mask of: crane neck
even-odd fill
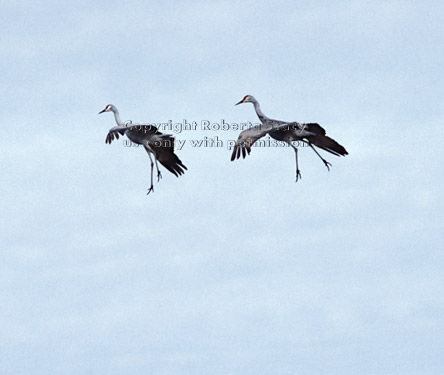
[[[121,120],[119,115],[119,111],[115,108],[113,108],[113,111],[112,109],[115,119],[116,123],[120,126],[125,126],[123,122]]]
[[[261,110],[259,103],[256,101],[254,101],[253,104],[257,115],[260,121],[263,122],[270,119],[266,116],[265,116]]]

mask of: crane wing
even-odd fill
[[[289,122],[291,123],[286,123],[273,127],[273,133],[289,133],[302,138],[302,137],[322,135],[326,134],[325,130],[319,124],[315,123],[307,123]]]
[[[306,130],[317,135],[325,135],[326,133],[325,129],[322,127],[317,123],[307,123],[305,124],[301,124],[305,127],[305,131]]]
[[[257,125],[249,129],[245,130],[240,133],[238,138],[235,144],[231,158],[231,162],[241,157],[245,158],[247,154],[250,154],[251,150],[251,146],[259,139],[263,137],[273,129],[272,126],[265,124],[260,124],[262,125]]]
[[[126,131],[131,131],[135,135],[142,139],[146,136],[154,134],[161,135],[162,133],[158,131],[157,127],[153,125],[133,125],[129,126],[116,126],[110,129],[107,135],[106,139],[106,143],[110,143],[115,139],[119,139],[119,134],[123,136]]]
[[[139,132],[142,134],[162,134],[155,125],[132,125],[130,126],[126,126],[126,130],[127,129],[133,132]]]
[[[108,134],[107,134],[105,143],[110,144],[115,139],[119,139],[119,134],[123,136],[125,131],[127,128],[123,126],[115,126],[109,130]]]
[[[312,136],[306,137],[309,143],[313,144],[319,148],[324,150],[336,156],[343,156],[348,155],[348,153],[346,149],[336,141],[333,139],[327,136],[323,135],[320,135],[316,136]]]
[[[149,145],[155,153],[156,159],[169,171],[178,177],[184,173],[187,168],[178,157],[174,152],[174,137],[170,135],[164,135],[159,132],[157,133],[162,135],[150,141],[149,140]],[[147,147],[145,147],[148,151]]]

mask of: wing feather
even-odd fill
[[[242,156],[244,158],[250,154],[252,145],[259,139],[263,137],[273,129],[271,125],[261,124],[262,125],[257,125],[249,129],[242,131],[239,135],[232,152],[231,161],[238,159]]]
[[[169,171],[178,177],[183,174],[187,168],[182,162],[179,158],[174,152],[174,137],[170,135],[163,135],[148,143],[149,145],[155,153],[156,159]],[[149,151],[146,146],[144,147]],[[162,133],[158,132],[157,134]]]
[[[127,128],[123,126],[116,126],[112,128],[111,128],[107,134],[105,143],[110,144],[111,144],[114,139],[119,139],[119,134],[123,136],[125,133],[125,131]]]

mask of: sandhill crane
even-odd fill
[[[154,190],[153,185],[153,159],[151,153],[154,157],[154,161],[156,165],[158,182],[162,177],[157,162],[158,161],[169,171],[177,177],[183,174],[186,167],[177,156],[174,152],[174,137],[170,135],[160,133],[155,126],[149,125],[125,125],[120,119],[119,112],[113,104],[108,104],[99,114],[106,112],[113,112],[117,126],[110,129],[106,137],[106,143],[111,144],[114,138],[119,139],[119,135],[125,135],[133,142],[137,144],[143,145],[150,159],[151,165],[151,185],[148,190],[147,195]]]
[[[331,164],[323,158],[313,146],[314,145],[337,156],[344,156],[348,154],[344,147],[331,138],[326,135],[326,131],[318,123],[307,123],[303,124],[296,122],[289,123],[279,120],[271,119],[263,114],[260,108],[259,102],[251,95],[246,95],[243,99],[235,104],[249,103],[253,104],[257,115],[262,124],[251,128],[241,132],[235,145],[231,159],[232,161],[238,158],[242,155],[244,159],[247,153],[249,154],[251,150],[251,146],[259,139],[267,134],[271,137],[279,141],[283,141],[290,145],[295,151],[296,163],[296,181],[302,177],[298,166],[298,148],[291,143],[298,140],[308,144],[324,163],[329,171]]]

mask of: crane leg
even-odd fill
[[[313,151],[317,154],[327,168],[329,172],[330,170],[330,166],[331,168],[332,164],[325,160],[318,152],[313,146],[310,142],[303,141],[306,143],[311,147]]]
[[[154,151],[150,151],[153,153],[155,165],[156,166],[158,182],[159,182],[162,177],[162,175],[159,169],[157,161],[156,153]],[[151,160],[151,156],[150,154],[150,158]],[[147,151],[148,153],[148,150]]]
[[[156,155],[154,155],[154,159],[157,171],[157,175],[158,181],[159,182],[162,177],[162,175],[159,169],[156,157]]]
[[[150,159],[151,171],[151,185],[149,189],[148,190],[147,195],[151,193],[150,192],[154,191],[153,184],[153,165],[154,167],[153,161],[151,155],[151,153],[147,150],[148,155]]]
[[[298,149],[294,145],[290,143],[290,144],[293,148],[295,152],[296,162],[296,178],[295,182],[296,182],[301,178],[301,174],[299,169],[298,166]]]

